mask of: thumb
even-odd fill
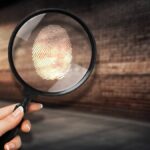
[[[7,132],[8,131],[14,128],[19,124],[22,119],[24,114],[23,107],[21,106],[20,105],[17,109],[5,118],[1,120],[0,121],[0,136],[1,136]]]

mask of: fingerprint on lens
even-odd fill
[[[60,26],[58,25],[49,25],[42,29],[37,36],[33,44],[32,53],[32,58],[33,62],[36,72],[42,79],[49,80],[62,79],[69,70],[71,65],[72,57],[72,47],[70,39],[68,34],[66,30]]]

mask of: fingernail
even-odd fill
[[[40,108],[42,109],[43,108],[43,104],[40,104]]]
[[[28,130],[29,132],[31,128],[29,124],[27,124],[26,127]]]
[[[19,106],[13,113],[12,115],[16,118],[17,117],[21,114],[23,113],[23,107],[21,106]]]
[[[8,150],[16,149],[15,148],[15,144],[13,143],[9,143],[9,146],[8,144],[6,145],[7,149]]]
[[[8,143],[5,147],[5,150],[10,150],[9,147]]]
[[[16,149],[15,148],[15,144],[13,143],[8,143],[10,144],[6,144],[5,149],[6,150]]]

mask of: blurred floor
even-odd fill
[[[29,116],[27,117],[31,119],[33,126],[32,132],[30,134],[22,135],[23,141],[23,150],[34,150],[32,149],[41,150],[150,150],[150,124],[148,123],[134,121],[122,119],[108,117],[94,114],[79,112],[75,111],[58,109],[44,108],[42,111]],[[2,106],[9,104],[1,102],[0,106]]]

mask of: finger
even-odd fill
[[[26,133],[30,132],[31,128],[31,124],[29,120],[25,120],[22,124],[21,126],[21,130]]]
[[[6,106],[2,108],[0,108],[0,120],[4,118],[10,114],[10,112],[11,114],[17,104],[13,104],[13,105]]]
[[[30,112],[34,112],[39,110],[43,108],[43,105],[40,103],[35,103],[31,102],[33,103],[29,104],[28,109],[29,114]]]
[[[20,148],[22,144],[20,136],[17,136],[14,138],[9,142],[5,144],[4,149],[7,150],[16,150]]]
[[[0,108],[0,120],[3,119],[9,115],[13,112],[15,107],[16,107],[17,104],[12,104],[14,105],[5,106],[7,107]],[[43,108],[43,105],[39,103],[30,103],[28,107],[28,111],[31,112],[37,111]]]
[[[3,134],[17,126],[22,119],[24,114],[23,109],[23,107],[21,106],[19,107],[12,113],[5,118],[1,120],[0,121],[0,136],[4,135]]]

